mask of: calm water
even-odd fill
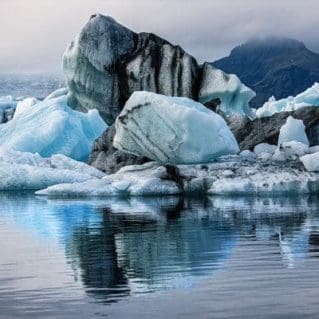
[[[28,194],[0,194],[0,318],[89,318],[93,317],[122,318],[313,318],[319,318],[319,199],[315,197],[259,199],[247,198],[216,198],[188,199],[174,198],[118,200],[74,201],[47,200]]]

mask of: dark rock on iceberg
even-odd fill
[[[113,141],[115,133],[115,125],[112,125],[108,130],[103,133],[103,135],[94,142],[93,149],[89,159],[89,164],[98,169],[108,174],[112,174],[116,172],[121,168],[128,165],[137,165],[142,164],[150,160],[145,157],[141,156],[137,156],[118,150],[113,147]]]
[[[197,99],[198,87],[200,80],[200,70],[195,59],[183,51],[180,47],[172,45],[168,42],[152,34],[143,33],[137,34],[121,25],[111,18],[100,15],[94,15],[75,40],[70,45],[64,54],[63,67],[70,91],[68,103],[73,107],[83,110],[97,108],[108,124],[112,124],[133,91],[147,90],[168,95],[176,95],[187,96]]]
[[[15,108],[11,108],[3,109],[0,108],[0,124],[6,123],[12,119],[14,115],[15,111]]]
[[[63,58],[63,68],[69,89],[68,104],[72,107],[81,111],[86,111],[93,108],[98,109],[101,115],[110,126],[122,109],[125,103],[134,91],[148,91],[170,96],[177,96],[188,97],[200,102],[210,104],[218,99],[221,103],[221,107],[225,113],[229,112],[228,107],[244,113],[249,112],[248,102],[256,94],[248,88],[234,75],[228,75],[206,63],[199,65],[194,57],[185,52],[182,48],[171,44],[167,41],[153,34],[147,33],[136,33],[117,23],[113,18],[99,15],[94,15],[67,49]]]
[[[232,117],[228,119],[230,127],[239,144],[241,150],[252,150],[257,145],[261,143],[267,143],[277,145],[280,129],[285,124],[287,119],[290,115],[297,119],[303,120],[308,138],[311,146],[319,144],[319,107],[305,107],[292,112],[283,112],[277,113],[269,117],[260,118],[250,121],[246,118]]]

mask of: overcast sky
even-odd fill
[[[180,45],[200,61],[206,60],[211,61],[228,54],[233,47],[254,36],[264,36],[271,35],[286,36],[304,41],[309,48],[319,52],[318,22],[319,0],[186,0],[0,0],[0,72],[26,72],[59,71],[63,52],[66,47],[93,13],[99,12],[106,15],[110,15],[123,24],[136,31],[153,32],[165,38],[171,42]]]

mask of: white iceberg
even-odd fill
[[[165,166],[152,162],[145,164],[125,167],[116,173],[100,179],[94,179],[83,182],[55,185],[37,192],[37,194],[52,197],[84,197],[135,196],[193,194],[228,195],[261,195],[270,196],[282,194],[309,194],[319,192],[319,174],[312,172],[307,172],[299,161],[286,160],[284,163],[271,161],[248,160],[240,156],[230,156],[220,159],[216,162],[203,165],[189,165]]]
[[[130,98],[115,123],[116,131],[113,144],[117,149],[131,153],[135,155],[141,155],[161,163],[184,164],[201,163],[210,162],[223,155],[234,154],[239,151],[238,144],[223,118],[199,103],[187,98],[182,98],[170,97],[148,92],[135,92]]]
[[[248,160],[255,160],[256,158],[256,154],[253,152],[249,150],[244,150],[239,154],[243,159]]]
[[[66,183],[83,182],[87,180],[98,179],[104,176],[104,174],[96,169],[84,163],[73,160],[63,155],[55,155],[50,158],[44,158],[37,154],[22,152],[12,151],[10,152],[2,152],[0,155],[0,190],[36,190],[60,183]]]
[[[314,85],[303,92],[294,97],[291,96],[287,98],[278,100],[278,102],[273,96],[260,108],[256,112],[257,118],[268,117],[276,113],[287,111],[293,111],[306,106],[319,106],[319,83],[315,83]]]
[[[277,148],[277,146],[276,145],[272,145],[267,143],[260,143],[254,147],[254,153],[258,156],[262,155],[263,154],[268,154],[273,155]]]
[[[286,142],[280,145],[275,151],[272,157],[272,160],[276,161],[283,162],[290,160],[298,161],[300,157],[306,154],[311,153],[309,146],[297,141],[292,141],[290,142]]]
[[[199,101],[204,104],[218,98],[220,101],[220,109],[226,116],[230,116],[234,114],[240,114],[245,115],[251,118],[255,117],[253,110],[249,106],[249,101],[257,94],[242,83],[238,77],[234,74],[226,74],[221,70],[214,68],[211,64],[205,63],[203,71],[203,78],[199,95]]]
[[[275,172],[256,173],[251,176],[245,177],[238,177],[226,180],[221,179],[215,182],[212,187],[208,190],[208,194],[217,195],[250,195],[267,196],[297,194],[307,194],[317,192],[319,188],[319,181],[318,176],[314,178],[306,173],[295,173],[295,175],[291,172],[280,172],[279,170]]]
[[[54,99],[68,94],[68,88],[61,88],[59,89],[58,89],[48,95],[45,99],[45,101],[52,99]]]
[[[290,158],[293,156],[298,156],[298,157],[302,156],[306,154],[310,151],[309,146],[303,143],[296,141],[292,141],[290,142],[286,142],[281,145],[281,150],[284,151],[287,157]]]
[[[301,161],[304,165],[307,170],[307,171],[314,172],[319,172],[319,152],[317,152],[313,154],[308,154],[301,157],[300,158]]]
[[[91,150],[94,140],[101,135],[107,126],[96,110],[91,110],[86,114],[72,110],[66,103],[66,96],[59,97],[36,103],[36,99],[27,99],[19,103],[14,116],[12,120],[0,126],[0,152],[11,151],[11,150],[25,152],[38,153],[43,157],[49,157],[55,154],[62,154],[77,160],[86,160]]]
[[[31,107],[32,107],[40,101],[33,97],[28,97],[30,98],[23,99],[22,101],[18,102],[15,111],[14,115],[16,118],[19,114],[30,111]]]
[[[59,185],[55,185],[43,190],[37,192],[38,195],[45,195],[61,197],[83,197],[92,196],[99,197],[120,196],[171,195],[180,194],[180,187],[173,181],[169,180],[165,167],[160,166],[152,162],[143,165],[129,166],[123,168],[115,174],[107,176],[101,179],[92,179],[82,183],[68,183]]]
[[[290,115],[287,119],[285,124],[281,127],[279,136],[278,140],[278,144],[279,146],[283,144],[283,143],[290,142],[294,141],[302,143],[308,146],[309,146],[309,141],[305,131],[305,126],[302,120],[300,120],[296,119],[291,116]]]

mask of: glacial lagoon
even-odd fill
[[[229,197],[183,198],[176,197],[86,200],[56,200],[37,197],[30,193],[0,193],[0,318],[49,318],[250,318],[285,318],[312,317],[318,313],[319,273],[319,198],[310,196],[296,198],[282,197],[269,198]]]

